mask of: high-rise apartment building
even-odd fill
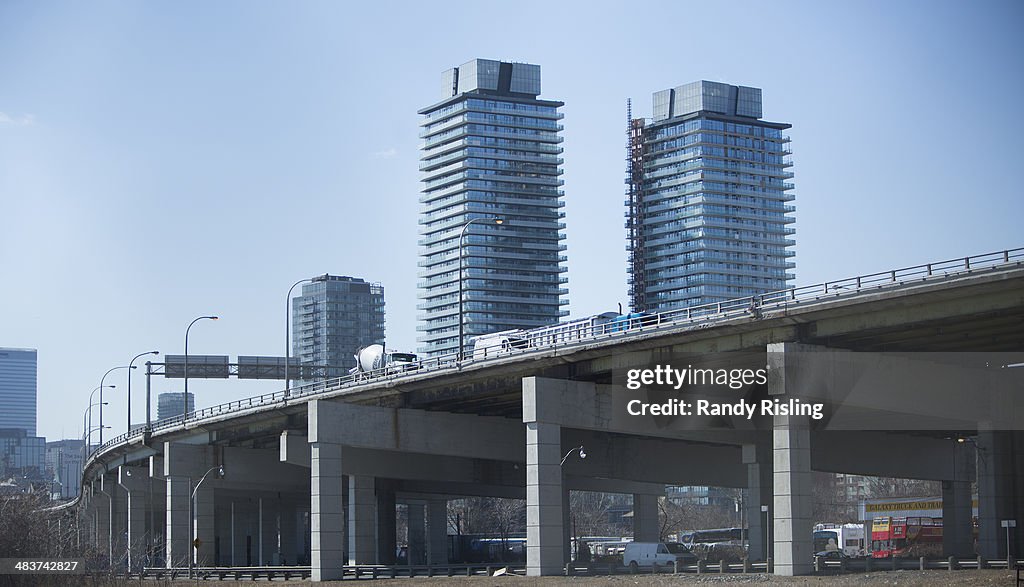
[[[160,420],[182,416],[183,410],[191,414],[195,409],[194,394],[189,392],[187,398],[187,407],[184,401],[184,392],[167,392],[158,394],[157,403],[157,419]]]
[[[457,351],[459,343],[459,253],[462,246],[464,272],[462,276],[464,345],[479,334],[551,324],[566,314],[565,264],[561,181],[561,102],[538,99],[541,92],[540,66],[476,59],[442,73],[441,101],[419,111],[423,116],[421,166],[423,176],[420,253],[420,351],[432,357]],[[496,225],[495,216],[504,222]]]
[[[654,93],[652,119],[629,119],[627,186],[630,303],[635,311],[656,312],[718,302],[783,289],[793,277],[793,255],[792,200],[789,137],[782,133],[792,125],[762,120],[761,89],[706,81],[700,81]]]
[[[25,431],[27,436],[34,437],[36,432],[37,406],[37,353],[36,349],[10,348],[0,348],[0,421],[0,429],[20,429]]]
[[[303,285],[301,295],[292,299],[292,356],[300,359],[303,364],[326,366],[326,377],[337,377],[347,374],[349,368],[355,365],[354,355],[360,348],[373,344],[385,344],[385,313],[384,290],[382,285],[347,276],[322,275]]]

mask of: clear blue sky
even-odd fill
[[[105,371],[148,349],[181,355],[185,328],[196,315],[219,313],[221,321],[197,323],[190,338],[190,353],[280,356],[284,351],[285,292],[292,281],[327,272],[381,281],[386,289],[389,346],[415,350],[418,186],[418,109],[438,100],[441,71],[477,57],[541,64],[544,98],[563,100],[570,305],[574,316],[596,313],[626,301],[623,202],[625,99],[632,96],[635,114],[650,115],[650,93],[701,78],[763,88],[765,119],[792,123],[797,214],[797,284],[1024,245],[1024,204],[1018,176],[1024,143],[1024,5],[1020,2],[501,2],[51,2],[2,0],[0,15],[0,345],[39,349],[39,433],[50,439],[79,436],[87,397]],[[279,386],[234,381],[190,381],[200,407],[272,390]],[[105,416],[115,435],[125,431],[124,370]],[[153,393],[180,389],[180,380],[158,380]],[[140,392],[133,401],[135,421],[143,418]],[[145,388],[139,373],[132,391]]]

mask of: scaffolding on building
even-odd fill
[[[643,118],[632,119],[631,100],[627,99],[627,180],[627,204],[628,208],[626,226],[628,234],[629,268],[629,293],[632,312],[643,312],[647,310],[646,295],[644,229],[643,184],[643,139],[645,122]]]

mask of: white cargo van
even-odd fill
[[[628,542],[623,553],[623,562],[633,573],[642,568],[649,568],[655,565],[671,567],[676,560],[681,564],[694,564],[697,560],[695,555],[683,544],[675,542],[664,543],[648,542]]]
[[[483,335],[474,338],[472,356],[473,360],[493,358],[520,349],[526,349],[529,345],[525,331],[516,329]]]

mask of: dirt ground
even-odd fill
[[[822,576],[792,577],[776,577],[763,574],[695,575],[621,575],[597,577],[550,577],[536,578],[519,577],[423,578],[385,580],[381,587],[422,587],[451,585],[457,587],[527,587],[538,586],[542,587],[589,586],[603,587],[662,586],[687,586],[722,584],[773,584],[799,586],[818,586],[829,585],[867,587],[880,586],[1014,586],[1015,574],[1004,570],[963,571],[936,571],[894,571]],[[334,587],[342,587],[341,582],[322,583]],[[352,585],[348,580],[343,585]]]
[[[239,581],[177,581],[157,580],[138,581],[112,580],[93,577],[50,577],[0,576],[0,587],[44,586],[49,587],[79,586],[84,587],[171,587],[193,585],[216,585],[226,587],[239,587],[263,584],[287,587],[346,587],[361,585],[379,587],[589,587],[657,587],[672,586],[685,587],[722,584],[755,584],[797,586],[820,586],[861,587],[900,586],[904,587],[949,586],[959,587],[998,586],[1016,587],[1014,572],[1005,570],[913,571],[909,570],[796,577],[777,577],[764,574],[740,574],[622,575],[587,577],[534,577],[512,576],[488,577],[424,577],[397,579],[352,579],[319,583],[304,581]]]
[[[777,577],[764,574],[686,575],[623,575],[588,577],[534,577],[512,576],[490,577],[449,577],[361,580],[333,581],[313,584],[307,581],[276,581],[263,584],[293,587],[349,587],[353,585],[372,585],[382,587],[574,587],[652,587],[675,586],[684,587],[721,584],[763,584],[767,585],[865,587],[886,586],[918,587],[933,586],[1004,586],[1015,587],[1015,573],[1004,570],[967,570],[953,571],[932,570],[928,571],[896,571],[796,577]],[[195,584],[187,581],[147,581],[140,583],[136,581],[130,585],[173,586]],[[227,587],[253,586],[253,582],[216,581],[202,582],[198,585],[215,585]],[[126,587],[127,583],[117,583]]]

